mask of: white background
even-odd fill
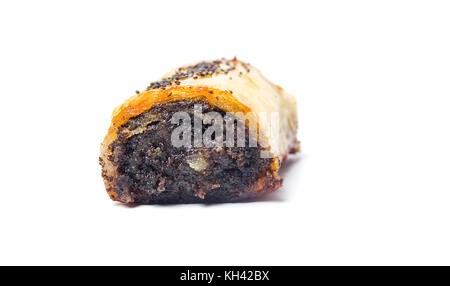
[[[450,131],[450,6],[447,1],[242,1],[1,1],[0,8],[0,86],[1,105],[0,264],[77,265],[81,264],[178,265],[377,265],[450,264]],[[297,96],[302,153],[291,158],[282,173],[285,180],[282,189],[257,202],[214,205],[143,206],[131,208],[112,202],[105,193],[98,163],[99,149],[114,107],[174,67],[199,60],[235,56],[259,68],[269,79]]]

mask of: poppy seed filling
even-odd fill
[[[117,138],[110,146],[111,152],[110,159],[116,168],[117,176],[114,183],[114,191],[120,200],[136,203],[185,203],[208,202],[224,202],[241,200],[255,195],[250,192],[252,185],[262,177],[266,177],[270,174],[271,159],[260,157],[261,147],[248,147],[249,136],[248,130],[245,126],[245,147],[230,147],[225,146],[208,147],[204,146],[198,147],[188,146],[174,147],[171,140],[172,133],[179,125],[171,123],[171,119],[174,113],[182,111],[188,113],[194,123],[194,105],[201,105],[204,113],[213,111],[225,116],[225,112],[204,102],[197,100],[184,100],[154,105],[149,111],[131,119],[118,129]],[[278,185],[282,182],[270,175],[268,181],[270,186]],[[215,134],[215,139],[226,142],[226,132],[222,134]],[[233,141],[236,146],[238,127],[236,123]],[[203,125],[202,133],[208,127]],[[193,128],[190,136],[194,138]]]

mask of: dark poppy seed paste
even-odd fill
[[[236,201],[256,196],[250,189],[260,178],[264,178],[266,188],[275,189],[280,186],[281,180],[273,176],[270,171],[272,159],[261,158],[260,153],[262,149],[259,145],[255,147],[249,147],[249,132],[245,126],[245,147],[237,147],[238,124],[234,124],[233,148],[227,145],[210,147],[204,146],[199,147],[189,146],[174,147],[171,141],[172,131],[180,126],[171,122],[173,114],[181,111],[189,114],[192,124],[191,135],[192,143],[194,136],[194,104],[200,105],[204,114],[213,111],[221,114],[225,119],[225,112],[202,101],[183,100],[175,102],[168,102],[154,105],[150,110],[135,117],[119,128],[117,139],[110,145],[111,151],[109,158],[117,169],[117,175],[114,181],[114,190],[119,200],[134,203],[144,203],[148,204],[214,202],[225,202]],[[227,142],[225,129],[222,134],[214,134],[217,141]],[[203,125],[202,133],[206,131],[208,125]],[[104,172],[105,180],[112,180]],[[223,120],[223,126],[227,125]]]

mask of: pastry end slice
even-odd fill
[[[299,151],[299,144],[296,138],[297,119],[295,98],[279,87],[267,81],[257,69],[236,59],[230,60],[221,59],[180,67],[164,75],[161,80],[151,83],[147,89],[130,98],[114,110],[111,125],[101,147],[100,163],[106,189],[111,199],[125,203],[152,204],[232,202],[257,197],[280,188],[282,181],[277,172],[288,154]]]

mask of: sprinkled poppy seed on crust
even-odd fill
[[[232,60],[228,60],[224,59],[211,61],[203,61],[197,64],[184,67],[178,68],[175,74],[170,77],[164,78],[158,81],[153,82],[148,86],[146,90],[155,89],[160,89],[164,90],[168,86],[175,85],[179,85],[183,79],[190,78],[196,79],[220,74],[227,74],[231,71],[235,69],[238,62],[236,58]],[[243,64],[244,68],[247,72],[251,72],[247,64]]]

